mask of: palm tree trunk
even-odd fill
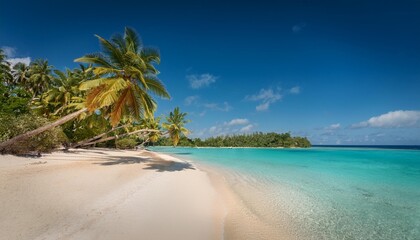
[[[144,142],[143,140],[143,144],[142,142],[141,145],[143,148],[145,144],[149,142],[150,142],[150,138],[147,138]]]
[[[109,131],[98,135],[89,139],[81,141],[73,145],[72,147],[75,148],[82,146],[85,144],[98,139],[103,137],[112,132],[127,126],[130,124],[125,124],[127,125],[123,125],[116,128],[113,128]]]
[[[31,137],[58,126],[63,124],[75,118],[89,109],[85,108],[84,108],[77,111],[67,115],[54,122],[41,127],[36,129],[22,134],[14,137],[4,142],[0,143],[0,152],[3,152],[6,148],[23,140],[25,140]]]
[[[148,129],[140,129],[142,130],[138,130],[131,132],[119,135],[109,137],[97,140],[97,141],[90,142],[80,145],[82,146],[86,146],[107,141],[112,140],[119,138],[120,138],[134,134],[142,132],[157,132],[160,130]]]

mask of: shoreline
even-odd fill
[[[245,203],[229,184],[218,169],[169,155],[145,150],[139,151],[95,148],[90,150],[72,149],[68,152],[57,151],[38,158],[19,157],[8,155],[0,155],[0,196],[3,203],[0,208],[0,233],[7,239],[89,239],[93,238],[108,239],[136,239],[140,237],[148,239],[293,239],[288,233],[276,231],[274,227],[261,220]]]

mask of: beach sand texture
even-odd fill
[[[75,149],[68,152],[58,152],[47,154],[40,158],[27,158],[8,155],[0,156],[0,239],[158,239],[181,239],[185,240],[218,239],[285,239],[267,230],[267,226],[252,215],[224,182],[222,177],[217,177],[215,173],[211,179],[206,172],[199,169],[191,162],[183,161],[167,155],[144,151],[131,151],[100,149]]]
[[[0,200],[0,239],[218,239],[222,234],[222,220],[225,211],[205,172],[196,169],[192,164],[168,156],[145,152],[97,149],[93,150],[73,150],[69,153],[58,152],[39,158],[24,158],[12,156],[0,156]]]

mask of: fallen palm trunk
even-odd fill
[[[127,133],[113,136],[105,138],[100,139],[95,141],[83,144],[80,146],[86,146],[107,141],[112,140],[119,138],[120,138],[134,134],[139,133],[157,132],[159,132],[159,130],[149,129],[140,129],[142,130],[138,130],[131,132]]]
[[[75,148],[82,146],[85,144],[93,141],[103,137],[110,133],[127,126],[130,124],[125,124],[127,125],[120,126],[116,128],[113,128],[109,131],[98,135],[89,139],[82,141],[79,142],[73,145],[72,147]]]
[[[30,131],[27,132],[14,137],[4,142],[0,143],[0,152],[2,152],[8,147],[19,142],[30,138],[41,133],[53,128],[57,126],[59,126],[75,118],[81,114],[88,111],[88,108],[84,108],[77,111],[67,115],[61,118],[54,122],[41,127],[34,130]]]

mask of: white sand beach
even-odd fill
[[[129,151],[102,149],[93,149],[87,150],[75,149],[68,152],[58,152],[47,154],[40,158],[29,158],[6,155],[0,156],[0,239],[185,239],[284,239],[276,235],[245,207],[220,177],[213,173],[211,179],[208,173],[199,169],[191,162],[183,161],[167,155],[144,151]]]

